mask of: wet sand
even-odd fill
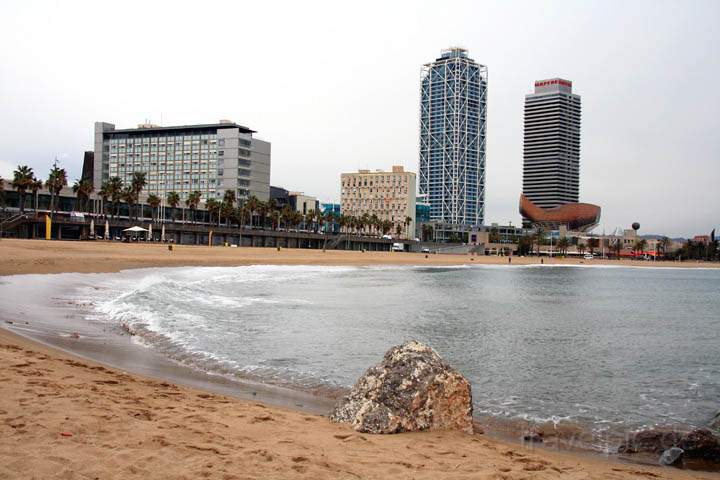
[[[143,375],[104,365],[18,336],[0,327],[0,469],[0,478],[291,478],[541,478],[596,479],[665,478],[718,478],[717,474],[621,463],[617,458],[533,448],[479,434],[469,435],[456,432],[429,432],[384,436],[360,434],[343,425],[334,424],[319,415],[253,401],[246,393],[209,387],[197,388],[175,384],[171,373],[155,370]],[[169,253],[166,246],[1,240],[0,245],[0,274],[112,271],[134,267],[197,265],[236,265],[263,263],[364,265],[382,263],[417,263],[424,255],[293,250],[180,247]],[[427,260],[441,264],[467,263],[468,258],[436,254]],[[17,318],[12,326],[4,322],[3,327],[22,328]],[[77,352],[77,344],[58,345]],[[185,384],[193,384],[176,371]]]

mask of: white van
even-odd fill
[[[392,251],[395,252],[403,252],[404,250],[404,244],[402,243],[393,243],[392,247]]]

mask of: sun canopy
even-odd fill
[[[123,230],[125,232],[135,233],[136,232],[147,232],[148,230],[138,226],[134,226]]]

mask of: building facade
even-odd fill
[[[421,77],[419,176],[419,194],[427,196],[430,207],[430,217],[432,221],[443,224],[469,227],[483,225],[485,210],[486,125],[488,73],[487,68],[468,57],[467,49],[451,48],[442,52],[440,57],[423,67]]]
[[[322,214],[326,217],[326,221],[324,227],[324,232],[339,233],[340,231],[339,219],[341,215],[341,205],[338,203],[321,203],[321,208]]]
[[[535,205],[542,208],[554,208],[569,203],[577,203],[579,199],[581,103],[580,96],[572,93],[572,82],[558,78],[535,81],[535,89],[533,94],[526,95],[524,113],[524,142],[523,195]]]
[[[302,192],[289,192],[288,194],[290,207],[294,210],[305,215],[311,211],[319,212],[319,202],[317,198],[313,196],[307,195]]]
[[[239,201],[252,196],[267,202],[269,196],[270,167],[271,159],[270,143],[253,137],[253,130],[228,121],[221,121],[216,124],[193,125],[162,127],[148,124],[129,129],[116,129],[112,123],[96,122],[95,128],[93,180],[96,190],[111,177],[119,177],[125,184],[129,183],[134,172],[145,172],[147,184],[143,193],[157,195],[164,200],[168,192],[177,191],[183,203],[193,191],[201,191],[203,203],[209,199],[222,199],[226,191],[234,191]]]
[[[270,201],[273,202],[276,208],[281,209],[286,206],[290,204],[289,195],[289,191],[281,187],[274,186],[270,185],[269,190]]]
[[[375,215],[381,220],[386,220],[394,223],[392,232],[394,235],[399,224],[407,238],[414,238],[416,207],[415,209],[417,181],[415,173],[405,171],[402,166],[393,166],[391,171],[376,170],[372,172],[368,170],[360,170],[356,173],[341,173],[341,210],[343,215],[360,217],[365,214]],[[407,218],[411,218],[409,224],[405,223]]]

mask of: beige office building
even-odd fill
[[[393,222],[392,236],[396,235],[396,226],[401,225],[403,233],[402,237],[413,238],[415,230],[416,210],[416,174],[412,172],[406,172],[402,166],[393,166],[391,171],[371,170],[360,170],[356,173],[341,173],[341,214],[360,218],[364,214],[375,215],[381,219]],[[412,219],[409,225],[404,224],[407,216]]]

